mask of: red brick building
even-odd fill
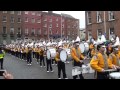
[[[5,41],[9,43],[12,41],[10,40],[16,40],[18,38],[24,39],[25,38],[36,39],[34,40],[40,39],[44,39],[48,40],[50,38],[56,39],[59,38],[76,39],[79,33],[79,20],[69,15],[65,14],[58,14],[52,13],[52,11],[47,12],[37,11],[0,11],[0,31],[2,35],[0,36],[1,40],[0,43],[4,43],[2,42]]]
[[[107,40],[108,39],[112,39],[111,38],[116,36],[116,35],[120,37],[120,32],[119,34],[120,26],[120,11],[87,11],[85,12],[86,24],[86,35],[87,37],[85,38],[89,39],[90,37],[94,37],[96,39],[102,35],[102,34],[106,35]]]

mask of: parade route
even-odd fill
[[[4,69],[5,69],[12,74],[13,74],[15,80],[16,79],[58,79],[57,75],[58,69],[57,71],[57,67],[56,65],[52,65],[53,67],[54,72],[48,72],[46,71],[46,67],[40,67],[39,63],[38,65],[35,59],[34,58],[31,66],[28,66],[26,62],[26,61],[21,60],[11,55],[7,54],[6,53],[4,60]],[[66,71],[68,79],[73,79],[72,76],[72,63],[71,61],[68,65],[66,62]],[[87,79],[94,79],[94,75],[92,74],[84,74],[84,78]],[[85,64],[89,63],[89,60],[85,60],[84,62]],[[2,75],[1,77],[0,75],[0,79],[3,79]]]

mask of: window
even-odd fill
[[[37,16],[41,16],[41,12],[39,12],[38,11]]]
[[[56,24],[56,27],[58,27],[58,24]]]
[[[56,21],[58,21],[58,18],[56,18]]]
[[[25,28],[25,34],[29,35],[28,34],[28,28]]]
[[[6,26],[3,26],[3,34],[6,34],[7,32],[7,30]]]
[[[45,18],[44,21],[47,21],[47,18]]]
[[[87,14],[87,24],[91,24],[91,11],[88,11]]]
[[[32,11],[32,13],[31,11],[32,15],[35,15],[35,12]]]
[[[47,27],[47,24],[44,24],[44,27]]]
[[[101,38],[102,34],[102,30],[100,28],[99,30],[98,28],[97,33],[98,38]]]
[[[14,11],[10,11],[10,14],[14,14]]]
[[[44,34],[45,35],[47,35],[47,31],[45,29]]]
[[[21,11],[18,11],[18,15],[21,15]]]
[[[101,20],[102,17],[102,15],[101,11],[97,11],[97,23],[102,22],[102,18]]]
[[[21,28],[19,26],[18,31],[18,33],[21,34]]]
[[[32,18],[31,21],[33,23],[35,23],[35,18]]]
[[[68,31],[68,35],[70,35],[70,31]]]
[[[51,17],[49,22],[52,22],[52,18]]]
[[[110,29],[110,35],[114,34],[114,28],[110,28],[109,31]]]
[[[28,14],[29,12],[30,11],[25,11],[25,14]]]
[[[31,33],[33,35],[35,35],[35,30],[36,29],[32,28]]]
[[[21,23],[21,18],[18,18],[18,23]]]
[[[3,11],[3,13],[7,13],[7,11]]]
[[[38,29],[38,35],[42,34],[41,33],[41,29],[39,27]]]
[[[25,22],[28,22],[28,17],[25,17]]]
[[[52,24],[50,24],[49,28],[52,28]]]
[[[52,35],[52,31],[53,30],[49,29],[50,35]]]
[[[41,20],[39,19],[38,18],[37,23],[41,23]]]
[[[4,15],[2,21],[5,22],[7,22],[7,17],[5,16]]]
[[[14,28],[12,26],[10,29],[10,34],[14,34]]]
[[[108,11],[109,20],[114,20],[115,19],[114,14],[114,12],[112,11]]]
[[[14,23],[14,17],[11,17],[11,18],[10,22],[13,23]]]

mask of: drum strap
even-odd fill
[[[108,67],[107,55],[104,54],[103,56],[104,60],[104,68],[105,70],[109,68]]]
[[[76,49],[77,57],[80,58],[80,54],[81,54],[78,49]]]

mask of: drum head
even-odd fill
[[[50,52],[51,51],[47,50],[47,59],[50,59],[51,54],[50,56]]]
[[[67,57],[67,52],[64,50],[63,49],[60,53],[60,60],[64,62],[66,61]]]
[[[84,53],[85,49],[84,43],[81,43],[79,46],[81,50],[81,53]]]
[[[89,44],[88,43],[84,43],[85,49],[85,51],[88,51],[89,49]]]
[[[111,73],[108,75],[112,78],[116,79],[120,79],[120,72],[113,72],[115,73]]]

